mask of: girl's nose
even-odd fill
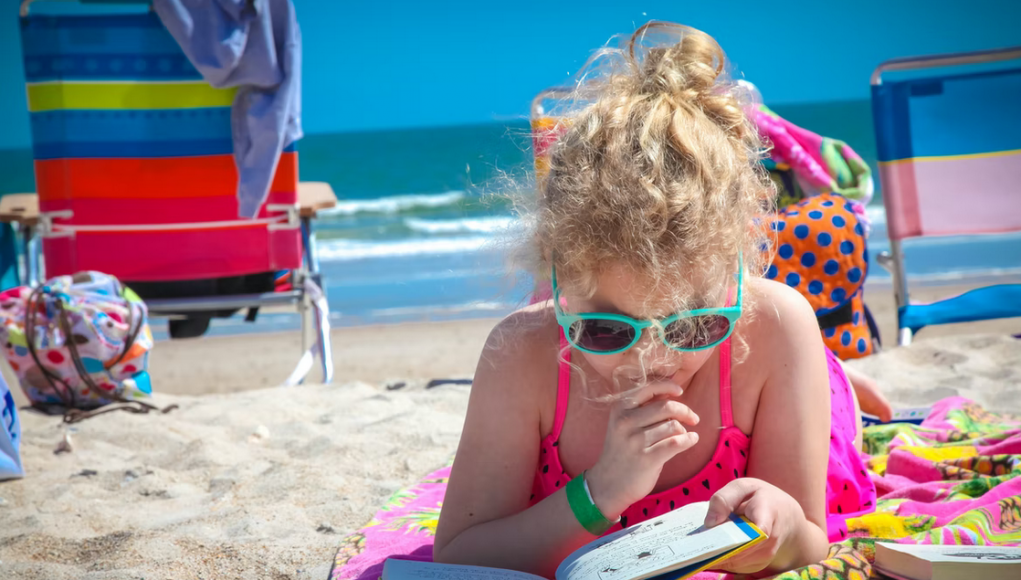
[[[653,370],[668,360],[670,355],[674,352],[665,345],[660,337],[659,331],[654,326],[644,330],[634,346],[626,352],[628,363],[645,369],[646,374],[654,374]]]

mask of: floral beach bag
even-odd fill
[[[108,410],[123,409],[138,413],[159,409],[143,400],[151,396],[152,390],[148,371],[148,354],[154,343],[148,324],[146,306],[138,296],[114,277],[98,272],[90,271],[54,278],[35,288],[19,287],[0,293],[0,342],[6,359],[17,376],[23,391],[35,407],[63,406],[66,422],[74,422]],[[94,409],[114,403],[119,404],[99,411]]]

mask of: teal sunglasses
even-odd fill
[[[681,312],[659,320],[637,320],[627,316],[610,313],[591,313],[565,314],[560,305],[560,292],[557,284],[555,266],[552,271],[552,286],[556,318],[569,342],[575,347],[584,352],[597,355],[607,355],[621,353],[633,347],[639,340],[644,330],[656,326],[665,345],[677,351],[694,352],[713,348],[729,338],[742,313],[743,260],[739,260],[737,300],[735,306],[699,309]]]

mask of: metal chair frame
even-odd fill
[[[186,313],[195,313],[244,308],[295,305],[301,318],[301,336],[302,352],[307,352],[313,343],[317,344],[324,383],[331,383],[334,372],[328,338],[315,319],[310,295],[305,291],[305,281],[310,278],[322,289],[322,279],[319,266],[313,220],[318,209],[324,209],[335,204],[335,197],[327,184],[303,182],[299,184],[299,199],[302,190],[316,188],[321,198],[307,201],[305,206],[292,208],[300,221],[303,245],[303,259],[300,267],[292,271],[294,290],[254,294],[146,300],[149,314],[174,318]],[[25,246],[23,281],[33,287],[40,283],[42,277],[40,256],[42,252],[40,238],[48,234],[48,218],[39,215],[38,196],[34,194],[13,194],[0,201],[0,221],[17,224]]]
[[[911,71],[938,67],[993,63],[1021,58],[1021,46],[1000,49],[893,59],[880,64],[871,75],[871,86],[881,85],[884,72]],[[890,252],[881,252],[876,258],[878,264],[891,273],[896,305],[899,313],[910,304],[904,254],[902,240],[890,237]],[[910,345],[913,337],[912,329],[901,326],[899,321],[898,344],[902,346]],[[891,210],[887,204],[887,211]]]

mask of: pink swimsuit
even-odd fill
[[[827,484],[828,534],[831,541],[841,541],[847,534],[846,519],[874,511],[876,490],[855,447],[856,421],[850,385],[836,357],[827,349],[831,394],[831,429]],[[720,403],[722,428],[717,446],[711,459],[694,477],[676,487],[652,494],[632,505],[621,516],[620,523],[611,527],[608,533],[661,514],[687,503],[709,500],[714,493],[733,480],[745,476],[751,439],[733,424],[731,400],[731,348],[729,339],[720,345]],[[531,503],[537,503],[566,485],[576,474],[567,474],[560,461],[558,445],[566,414],[570,388],[569,345],[561,332],[561,347],[566,359],[560,362],[555,417],[552,432],[542,440],[540,458],[534,482]]]

